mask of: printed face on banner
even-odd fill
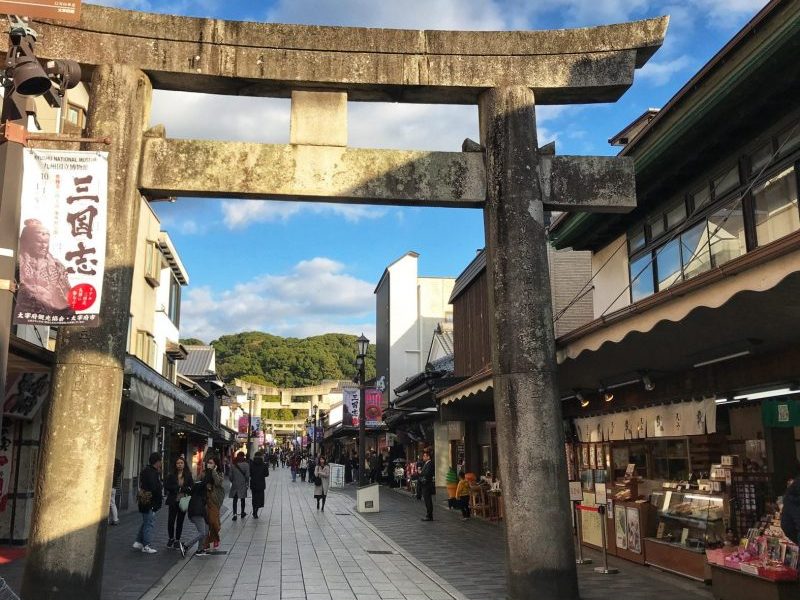
[[[106,248],[107,196],[107,152],[50,151],[25,149],[18,260],[19,274],[19,289],[14,316],[14,323],[57,326],[72,325],[97,326],[100,309]]]
[[[365,389],[365,403],[366,425],[372,427],[380,426],[382,422],[382,393],[377,389],[371,388],[369,389]]]

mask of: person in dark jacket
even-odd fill
[[[156,553],[156,549],[151,546],[152,537],[155,523],[155,513],[161,508],[163,500],[160,473],[162,460],[159,452],[153,452],[149,458],[149,464],[142,470],[139,480],[139,490],[137,498],[140,512],[142,516],[142,523],[132,548],[149,554]]]
[[[426,517],[421,520],[426,521],[433,521],[433,507],[432,496],[434,492],[434,468],[429,450],[423,451],[423,465],[419,475],[419,484],[421,487],[421,494],[425,503],[426,511]]]
[[[198,535],[186,544],[181,546],[183,555],[185,556],[185,551],[192,547],[195,543],[199,544],[195,556],[205,556],[209,554],[209,549],[206,543],[208,535],[207,510],[206,505],[207,487],[205,481],[198,481],[193,485],[187,513],[189,520],[195,527]]]
[[[794,470],[796,474],[793,480],[790,480],[786,490],[783,496],[783,508],[781,514],[781,527],[785,535],[796,544],[799,543],[800,535],[800,466],[796,466]]]
[[[234,460],[234,463],[230,471],[231,488],[228,496],[233,499],[233,512],[232,521],[237,521],[237,500],[240,501],[241,507],[240,515],[242,519],[246,516],[245,509],[245,500],[247,496],[247,490],[249,486],[250,470],[250,466],[245,457],[244,452],[238,452]]]
[[[265,479],[269,476],[269,468],[267,463],[265,462],[263,452],[260,451],[255,454],[250,470],[250,481],[249,483],[252,494],[252,500],[253,518],[258,520],[258,510],[264,506],[264,493],[266,485]]]
[[[185,550],[181,542],[181,538],[185,514],[179,507],[179,500],[185,496],[191,494],[194,482],[190,470],[186,464],[184,457],[181,455],[175,460],[175,470],[166,477],[164,488],[167,494],[165,503],[168,508],[168,539],[167,547],[179,549],[185,557]]]

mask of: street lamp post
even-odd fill
[[[356,364],[358,368],[359,388],[359,443],[358,458],[359,462],[358,469],[360,486],[364,486],[366,481],[365,456],[366,437],[365,420],[365,369],[366,357],[369,341],[363,334],[356,340],[357,344],[357,351]]]
[[[316,458],[317,452],[316,440],[317,438],[317,406],[313,405],[312,408],[312,418],[313,422],[312,431],[312,456]]]
[[[248,458],[250,458],[251,450],[250,452],[251,444],[252,422],[253,422],[252,417],[253,404],[254,394],[252,390],[248,390],[248,400],[249,404],[248,413],[247,434],[247,438],[246,453]]]

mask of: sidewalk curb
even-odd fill
[[[356,504],[352,504],[352,515],[385,543],[409,562],[413,566],[432,581],[440,587],[455,600],[470,600],[436,573],[415,558],[415,557],[384,534],[358,513]],[[339,494],[352,500],[348,493],[335,491],[334,493]]]
[[[191,555],[187,555],[187,557],[183,558],[165,573],[146,593],[139,598],[139,600],[155,600],[158,596],[169,584],[189,563],[192,557]],[[222,534],[225,525],[233,514],[233,511],[228,511],[221,519],[221,524],[220,531]]]

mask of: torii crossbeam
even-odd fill
[[[23,596],[37,599],[100,600],[105,518],[119,411],[140,193],[155,197],[174,195],[309,199],[364,203],[484,207],[491,311],[495,409],[507,521],[506,534],[509,598],[578,599],[559,398],[543,213],[544,209],[622,211],[635,207],[633,163],[619,158],[559,157],[538,148],[534,104],[613,102],[632,84],[634,74],[663,43],[668,18],[575,30],[504,32],[416,31],[247,23],[148,14],[85,5],[79,24],[37,22],[40,56],[77,59],[92,76],[88,136],[113,138],[110,159],[108,252],[100,328],[61,330],[43,442]],[[239,95],[293,97],[290,145],[269,145],[168,139],[162,130],[146,131],[152,88]],[[476,104],[479,109],[481,144],[472,152],[439,153],[346,148],[346,100]]]

